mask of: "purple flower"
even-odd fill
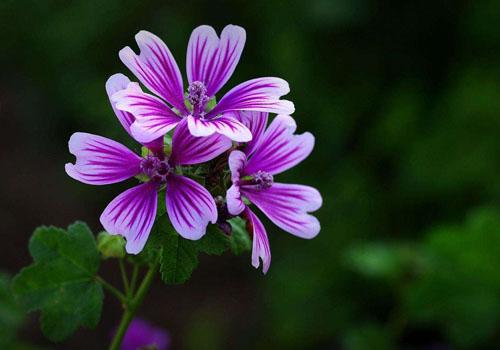
[[[153,326],[148,322],[137,318],[132,321],[127,330],[122,341],[121,350],[155,349],[156,350],[166,350],[169,346],[171,341],[168,333],[164,330]]]
[[[171,154],[167,155],[163,149],[163,138],[151,140],[143,144],[150,150],[147,158],[142,158],[118,142],[96,135],[78,132],[73,134],[69,141],[69,150],[76,158],[76,164],[67,163],[65,167],[67,174],[73,178],[86,184],[103,185],[115,183],[140,175],[148,179],[144,182],[120,194],[106,207],[100,218],[102,225],[109,233],[122,235],[127,239],[126,249],[128,253],[137,254],[143,249],[155,220],[157,209],[158,191],[165,188],[166,194],[166,207],[171,223],[179,234],[185,238],[194,240],[204,236],[208,222],[216,223],[217,213],[214,199],[206,189],[195,181],[176,173],[176,167],[202,163],[210,160],[231,148],[231,141],[218,133],[206,138],[193,137],[189,132],[186,121],[182,121],[173,133]],[[105,85],[109,96],[129,84],[129,80],[120,73],[111,77]],[[129,128],[135,119],[132,115],[113,106],[119,120],[127,132],[131,133]]]
[[[286,184],[274,182],[274,176],[296,165],[306,158],[312,150],[314,145],[314,137],[309,133],[294,135],[296,124],[292,117],[285,115],[278,115],[266,130],[267,118],[267,113],[241,113],[240,118],[250,129],[254,137],[252,141],[246,145],[243,151],[232,151],[229,157],[229,165],[231,172],[232,186],[228,189],[226,197],[229,214],[236,215],[242,214],[247,220],[253,234],[252,265],[258,269],[260,263],[259,258],[263,261],[263,272],[266,273],[270,265],[271,257],[270,249],[266,231],[262,223],[244,202],[244,197],[262,211],[271,221],[282,229],[299,237],[309,239],[315,237],[320,231],[319,220],[307,213],[319,209],[322,204],[322,197],[316,189],[308,186],[292,184]]]
[[[214,107],[209,103],[231,76],[240,58],[246,39],[245,30],[239,26],[227,25],[222,32],[220,39],[212,27],[204,25],[193,30],[189,41],[187,53],[187,76],[189,85],[185,95],[182,76],[176,62],[168,48],[160,38],[146,31],[140,31],[135,37],[141,53],[137,56],[130,47],[123,48],[119,54],[121,60],[147,88],[157,96],[143,92],[138,83],[131,83],[111,96],[118,110],[132,113],[136,118],[131,127],[131,131],[135,138],[142,142],[150,142],[162,136],[177,126],[185,118],[190,132],[193,136],[207,136],[217,133],[225,135],[234,141],[246,142],[252,139],[252,135],[246,126],[237,120],[235,111],[258,111],[291,114],[295,110],[292,102],[278,99],[289,92],[288,83],[282,79],[270,77],[253,79],[236,86],[224,95]]]

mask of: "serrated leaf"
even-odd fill
[[[230,241],[228,236],[227,236],[218,229],[216,225],[209,225],[207,228],[207,232],[203,238],[195,242],[198,250],[209,255],[220,255],[230,248]]]
[[[228,221],[232,227],[232,233],[230,239],[230,247],[232,252],[236,255],[238,255],[246,251],[250,250],[252,246],[252,242],[248,233],[246,229],[246,224],[244,220],[239,217],[235,217]]]
[[[168,284],[179,284],[183,283],[189,279],[193,271],[198,264],[198,250],[194,242],[184,239],[175,232],[167,232],[163,237],[162,241],[163,245],[161,254],[160,269],[163,281]]]
[[[103,299],[102,287],[95,279],[100,263],[99,255],[94,237],[86,224],[79,222],[69,226],[67,231],[53,227],[41,227],[37,229],[30,240],[29,249],[34,260],[33,264],[21,270],[19,274],[13,280],[12,291],[20,303],[29,311],[40,310],[42,331],[51,341],[60,341],[71,335],[78,327],[83,326],[91,328],[96,326],[100,318]]]

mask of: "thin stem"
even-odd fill
[[[135,291],[137,279],[139,271],[139,266],[135,264],[134,263],[132,274],[130,285],[130,295],[132,295]]]
[[[120,272],[121,272],[122,279],[126,295],[129,296],[129,290],[130,290],[128,278],[123,259],[119,259]]]
[[[125,304],[127,301],[127,299],[125,295],[116,288],[106,281],[101,277],[99,276],[95,276],[96,280],[103,285],[103,287],[113,294],[119,299],[122,304]]]
[[[151,267],[142,281],[136,293],[126,306],[126,308],[121,320],[119,326],[111,344],[108,350],[118,350],[120,347],[124,336],[138,308],[141,304],[154,279],[156,273],[157,267],[156,261]]]

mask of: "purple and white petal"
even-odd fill
[[[247,159],[245,154],[240,151],[236,150],[231,152],[228,159],[228,163],[231,174],[231,179],[233,184],[226,193],[226,199],[228,211],[231,215],[238,215],[245,209],[245,205],[241,197],[240,189],[238,184],[241,176],[246,164]]]
[[[202,137],[211,135],[215,133],[221,134],[226,136],[230,139],[237,142],[247,142],[252,139],[252,135],[249,129],[245,125],[233,118],[224,116],[225,115],[211,119],[202,119],[190,115],[187,118],[189,131],[194,136]]]
[[[171,165],[186,165],[197,164],[209,161],[231,148],[232,144],[231,140],[226,137],[219,134],[214,134],[207,137],[196,137],[191,134],[188,128],[186,120],[182,120],[176,128],[173,134],[172,143],[172,152],[170,158]]]
[[[290,91],[288,83],[284,80],[279,78],[268,77],[266,78],[259,78],[247,81],[238,85],[225,94],[215,107],[208,113],[208,117],[212,117],[230,111],[237,111],[241,110],[266,112],[280,114],[292,114],[295,109],[292,102],[278,99]]]
[[[247,158],[245,154],[241,151],[237,150],[231,152],[229,156],[228,161],[229,168],[231,172],[231,179],[233,183],[234,184],[238,182],[243,174],[243,171],[245,167],[247,162]]]
[[[141,252],[147,240],[154,222],[157,210],[158,185],[152,182],[147,182],[134,187],[118,195],[105,209],[100,218],[101,223],[107,232],[120,235],[126,238],[126,251],[130,254],[137,254]]]
[[[256,215],[248,208],[246,208],[245,215],[253,230],[252,264],[255,268],[258,268],[260,264],[260,260],[262,260],[263,268],[263,273],[266,274],[270,266],[271,260],[271,253],[268,239],[266,231],[262,223]]]
[[[275,175],[293,167],[302,161],[311,153],[314,146],[314,136],[308,132],[295,136],[296,124],[292,117],[284,115],[278,115],[272,122],[262,137],[258,147],[254,152],[247,165],[246,171],[249,175],[260,170]]]
[[[120,73],[118,73],[111,76],[107,81],[105,85],[106,91],[109,99],[111,103],[113,109],[118,119],[126,131],[132,136],[130,132],[130,126],[135,120],[134,116],[129,112],[120,110],[115,107],[115,102],[111,101],[111,96],[118,92],[127,88],[130,82],[129,78],[124,75]]]
[[[77,132],[72,135],[68,143],[70,153],[76,156],[76,160],[75,164],[67,163],[65,166],[66,173],[71,177],[86,184],[101,185],[116,183],[125,180],[134,176],[141,172],[140,166],[141,158],[126,147],[119,143],[101,136],[85,133]]]
[[[227,190],[226,195],[226,200],[228,212],[232,215],[239,215],[245,208],[245,204],[241,198],[240,187],[234,184]]]
[[[214,96],[227,81],[233,73],[242,53],[246,38],[245,30],[241,27],[233,25],[228,25],[223,29],[220,40],[212,27],[206,25],[202,25],[195,29],[192,33],[189,41],[187,55],[187,74],[189,82],[199,81],[204,83],[207,88],[207,92],[208,96]]]
[[[112,95],[112,100],[118,110],[125,111],[132,113],[135,119],[130,129],[134,138],[141,142],[151,142],[164,136],[167,132],[171,130],[180,122],[181,118],[174,112],[160,99],[152,95],[147,94],[143,92],[138,84],[133,82],[128,84],[127,88],[119,91]]]
[[[152,33],[145,31],[140,31],[135,37],[141,53],[137,56],[130,47],[125,47],[119,52],[119,56],[122,61],[148,89],[164,99],[180,111],[185,111],[182,76],[175,60],[170,51],[163,41]]]
[[[247,155],[251,155],[254,151],[260,144],[262,140],[262,136],[266,128],[268,119],[268,112],[242,111],[234,113],[235,117],[247,127],[251,131],[252,135],[252,140],[245,146],[244,151]]]
[[[217,220],[217,209],[213,198],[209,192],[201,185],[195,181],[183,176],[175,175],[170,175],[167,180],[166,195],[166,208],[171,222],[176,231],[183,237],[187,239],[194,240],[200,239],[206,233],[206,228],[209,222],[215,223]]]
[[[106,85],[106,91],[114,112],[121,124],[130,136],[133,137],[130,128],[134,122],[135,118],[132,113],[125,111],[120,110],[116,108],[115,103],[111,99],[112,95],[118,92],[127,88],[130,82],[129,78],[124,75],[119,73],[113,75],[107,80]],[[163,147],[163,138],[161,137],[148,143],[143,143],[145,146],[154,152],[158,152],[162,151]]]
[[[290,184],[274,183],[271,187],[265,190],[261,190],[250,188],[241,189],[243,195],[249,199],[254,204],[274,223],[282,229],[299,237],[309,239],[314,237],[320,232],[320,225],[318,219],[308,213],[316,210],[320,208],[322,204],[322,198],[319,192],[315,189],[309,186]]]

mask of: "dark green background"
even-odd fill
[[[239,82],[259,76],[279,76],[289,81],[299,132],[310,131],[316,136],[316,147],[310,158],[278,180],[314,185],[323,193],[324,205],[317,213],[323,226],[320,235],[312,241],[302,240],[280,231],[267,222],[274,261],[266,277],[250,266],[250,256],[204,257],[188,284],[168,288],[158,280],[139,314],[172,334],[174,348],[193,349],[488,349],[500,347],[500,15],[500,1],[377,1],[373,0],[245,1],[16,1],[0,1],[0,100],[2,181],[0,267],[10,275],[30,261],[26,245],[33,229],[42,223],[64,226],[77,219],[86,220],[95,231],[101,230],[97,217],[108,202],[130,184],[96,187],[79,184],[64,174],[64,162],[73,161],[66,148],[69,137],[75,130],[101,134],[137,148],[121,128],[110,107],[103,87],[108,76],[119,71],[131,75],[118,59],[118,50],[127,45],[135,47],[134,34],[141,29],[151,30],[166,41],[184,73],[186,47],[191,30],[199,24],[211,24],[219,31],[228,23],[242,25],[247,30],[247,43],[239,65],[223,92]],[[120,306],[108,296],[98,330],[80,330],[71,340],[55,346],[44,339],[32,314],[17,333],[25,342],[58,349],[103,349],[119,318]],[[114,262],[105,263],[104,275],[118,284]],[[18,325],[6,312],[13,310],[0,306],[0,322]]]

